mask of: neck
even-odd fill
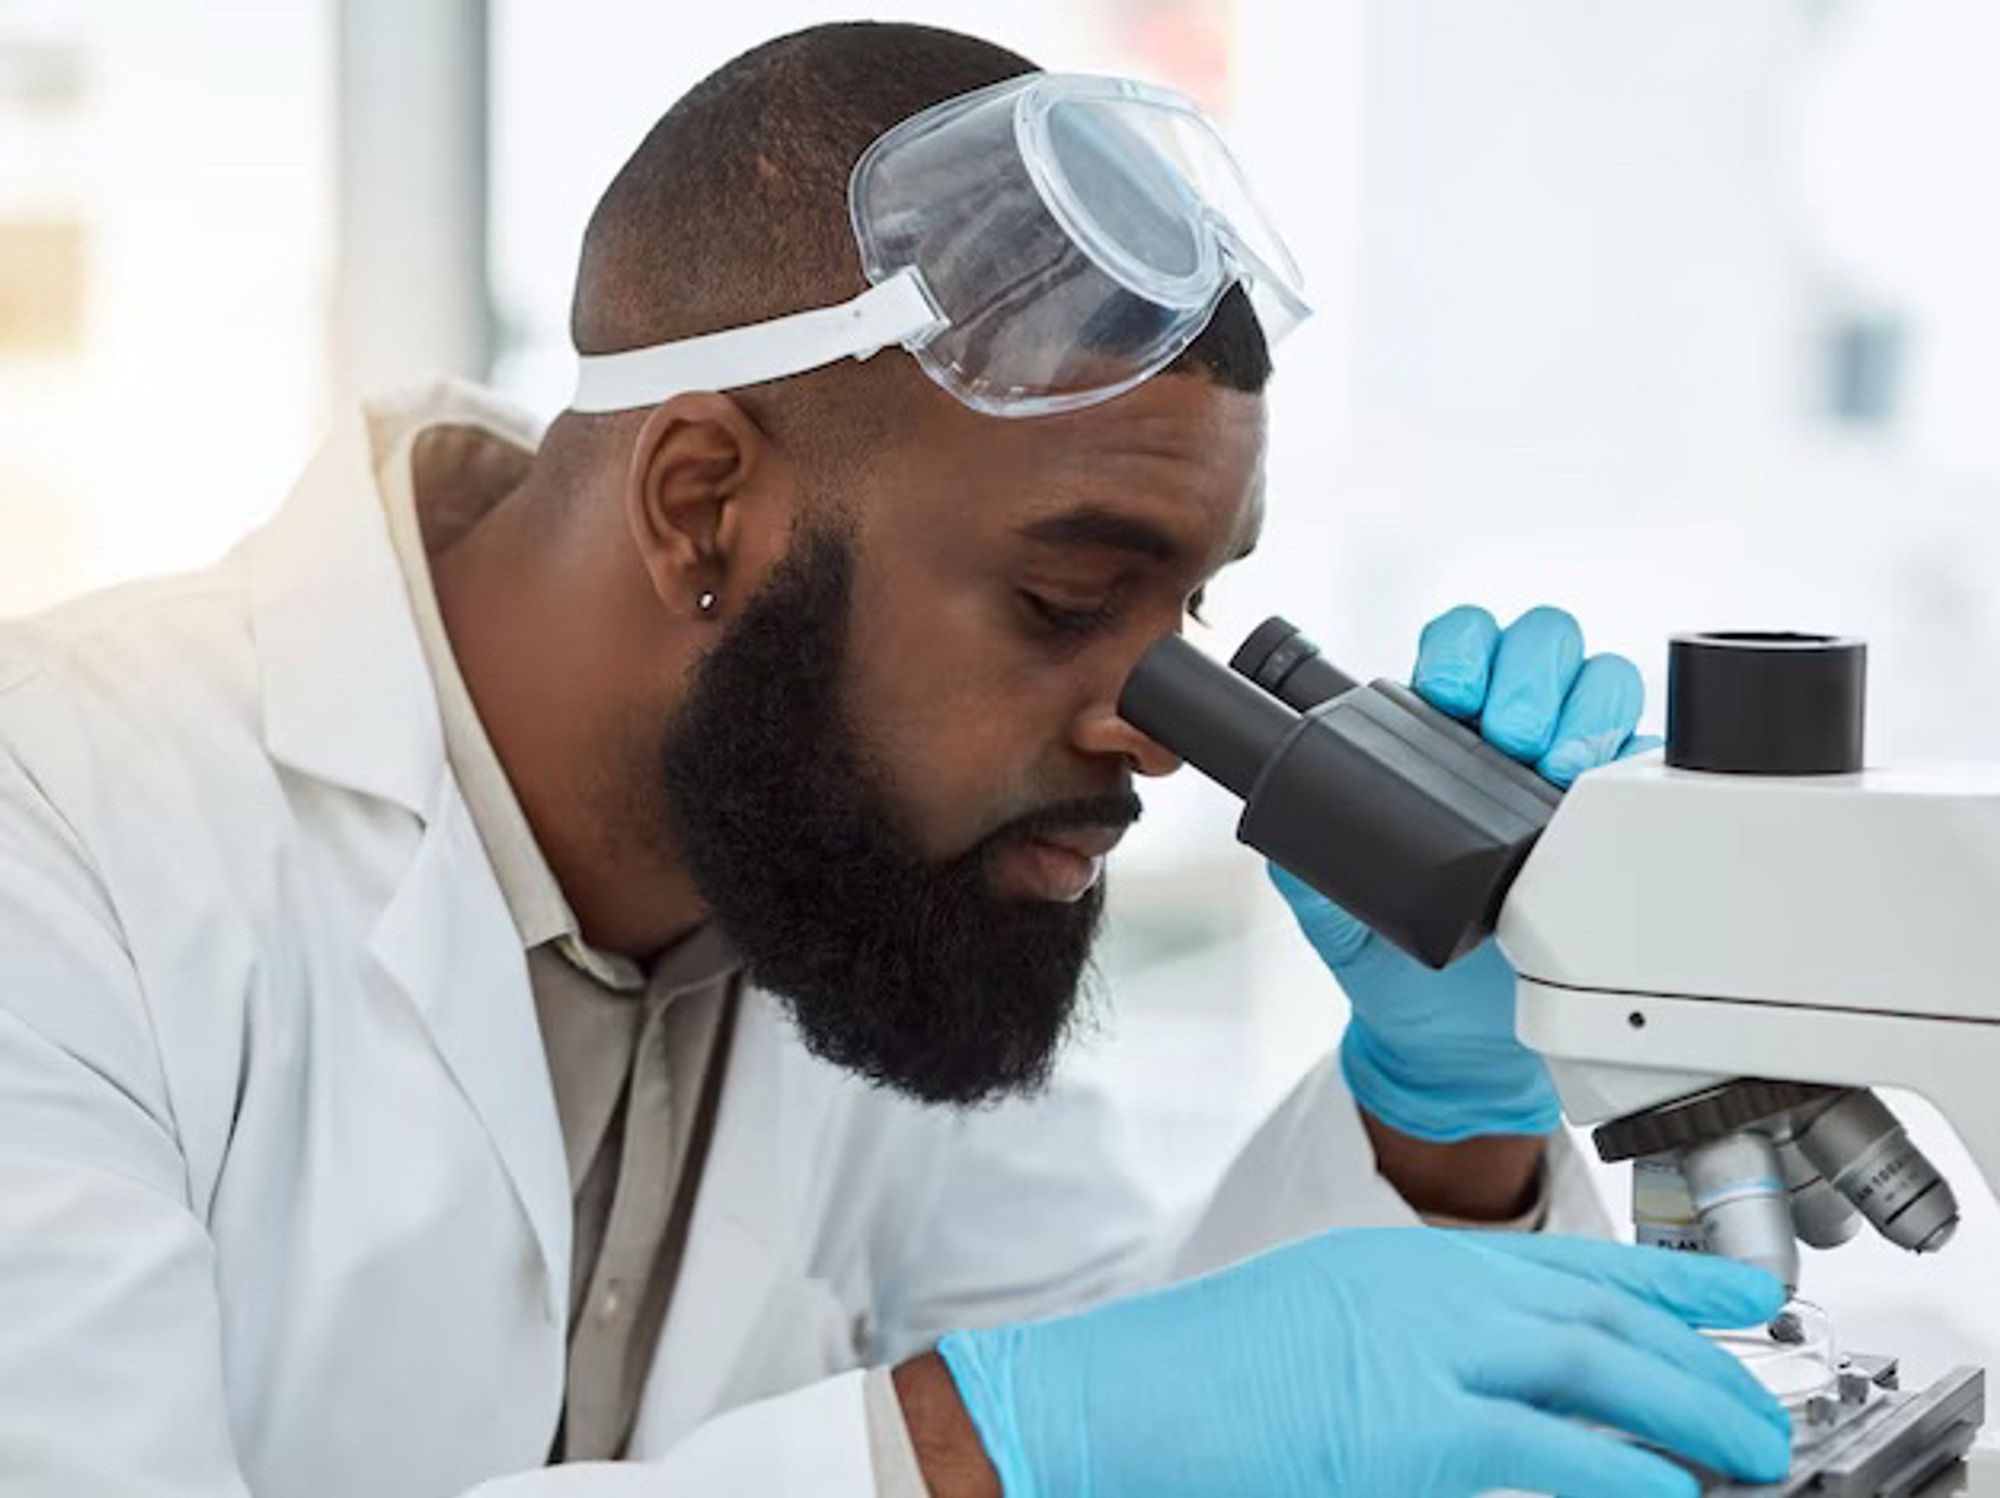
[[[585,515],[552,525],[540,517],[552,507],[531,476],[431,562],[434,586],[453,652],[482,723],[547,862],[591,945],[644,961],[706,920],[707,912],[659,823],[655,742],[644,740],[659,718],[638,727],[629,699],[618,699],[616,684],[645,678],[631,675],[632,640],[645,638],[648,621],[632,614],[644,606],[605,581],[617,568],[608,546],[592,546]]]

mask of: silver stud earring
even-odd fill
[[[712,591],[704,591],[697,597],[697,610],[704,615],[712,615],[718,603],[717,595]]]

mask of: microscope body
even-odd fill
[[[1595,1128],[1600,1153],[1634,1158],[1634,1225],[1641,1240],[1726,1254],[1768,1267],[1798,1288],[1798,1238],[1829,1248],[1858,1232],[1863,1215],[1888,1239],[1921,1253],[1945,1246],[1958,1219],[1952,1191],[1868,1088],[1893,1085],[1927,1096],[1952,1123],[1987,1183],[2000,1187],[2000,767],[1869,770],[1826,776],[1731,775],[1676,769],[1655,753],[1594,771],[1575,783],[1522,867],[1501,910],[1495,935],[1518,973],[1517,1032],[1546,1058],[1570,1121]],[[1985,1418],[1984,1372],[1967,1365],[1905,1390],[1894,1358],[1869,1357],[1841,1346],[1830,1388],[1793,1406],[1793,1471],[1777,1488],[1703,1487],[1716,1493],[1897,1495],[2000,1491],[1994,1459],[1972,1452]],[[1746,1116],[1824,1087],[1826,1096],[1735,1126],[1724,1100]],[[1812,1342],[1791,1310],[1769,1328],[1771,1343]],[[1699,1226],[1669,1212],[1647,1222],[1660,1198],[1677,1195]],[[1798,1144],[1828,1134],[1809,1161]]]
[[[1547,1057],[1570,1121],[1591,1126],[1604,1159],[1639,1161],[1644,1191],[1656,1204],[1679,1177],[1694,1217],[1655,1238],[1760,1262],[1796,1286],[1799,1240],[1824,1248],[1845,1240],[1864,1216],[1889,1239],[1920,1253],[1943,1248],[1958,1221],[1953,1193],[1869,1087],[1902,1086],[1930,1097],[1956,1124],[1989,1181],[2000,1181],[2000,768],[1864,769],[1865,647],[1855,639],[1780,633],[1681,635],[1670,643],[1666,753],[1629,759],[1586,774],[1565,795],[1394,683],[1355,684],[1282,618],[1268,620],[1222,669],[1176,638],[1156,644],[1126,685],[1120,712],[1245,800],[1238,834],[1421,961],[1444,967],[1493,932],[1519,975],[1518,1024],[1523,1041]]]
[[[1955,1193],[1871,1088],[1897,1086],[1927,1096],[1953,1123],[1987,1183],[2000,1187],[2000,767],[1863,769],[1864,646],[1832,636],[1750,633],[1677,636],[1670,645],[1666,749],[1593,770],[1561,796],[1444,714],[1388,681],[1362,686],[1325,662],[1292,625],[1272,618],[1222,667],[1173,636],[1148,651],[1120,694],[1120,714],[1245,801],[1237,835],[1431,967],[1444,967],[1492,933],[1518,974],[1517,1032],[1547,1060],[1568,1119],[1591,1129],[1600,1156],[1634,1163],[1634,1227],[1641,1242],[1726,1255],[1769,1268],[1797,1292],[1801,1243],[1832,1248],[1870,1224],[1889,1241],[1920,1254],[1944,1248],[1959,1223]],[[1703,1487],[1703,1492],[1775,1498],[1821,1493],[1866,1498],[1967,1491],[1952,1478],[1984,1420],[1984,1371],[1961,1366],[1918,1391],[1900,1389],[1896,1359],[1837,1350],[1824,1314],[1801,1301],[1733,1352],[1775,1376],[1795,1432],[1792,1474],[1776,1488]],[[2000,1472],[1974,1461],[1975,1492],[2000,1492]]]
[[[1850,1089],[1895,1085],[1925,1095],[1949,1117],[1988,1182],[2000,1184],[2000,767],[1942,767],[1803,777],[1713,774],[1674,769],[1654,754],[1583,776],[1549,824],[1510,890],[1495,933],[1519,975],[1517,1023],[1522,1039],[1546,1056],[1568,1117],[1581,1126],[1632,1125],[1743,1077]],[[1942,1247],[1919,1236],[1905,1246]]]

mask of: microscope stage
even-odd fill
[[[1796,1454],[1793,1474],[1782,1484],[1757,1486],[1715,1481],[1702,1487],[1708,1498],[1913,1498],[2000,1498],[2000,1462],[1993,1453],[1979,1451],[1966,1460],[1985,1417],[1983,1369],[1958,1367],[1923,1390],[1911,1393],[1894,1388],[1894,1363],[1856,1357],[1847,1378],[1863,1378],[1873,1385],[1865,1402],[1827,1411],[1832,1429]]]

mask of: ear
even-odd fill
[[[656,595],[669,612],[685,617],[721,617],[725,598],[745,590],[741,557],[754,503],[784,461],[775,444],[739,403],[723,393],[699,392],[677,395],[651,410],[635,442],[625,484],[624,502],[627,523]]]

